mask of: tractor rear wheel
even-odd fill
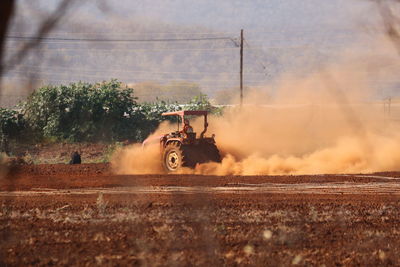
[[[196,160],[197,156],[197,152],[193,150],[192,146],[182,145],[178,142],[172,142],[165,147],[162,160],[165,171],[170,172],[174,172],[183,167],[187,167],[194,168],[197,162]]]
[[[185,167],[194,168],[197,163],[216,162],[221,162],[221,158],[218,149],[215,144],[204,143],[200,145],[196,146],[190,145],[182,145],[178,142],[172,142],[165,147],[162,160],[163,166],[166,172],[176,172],[179,168]]]
[[[181,150],[181,146],[177,143],[174,142],[167,145],[164,150],[163,157],[163,165],[164,169],[168,172],[174,172],[178,170],[182,165],[183,167],[183,151]]]

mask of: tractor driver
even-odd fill
[[[189,124],[189,120],[187,119],[184,120],[184,125],[183,132],[187,134],[188,133],[193,133],[193,129],[191,125]]]

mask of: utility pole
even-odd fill
[[[243,103],[243,29],[241,29],[240,49],[240,107],[242,107]]]

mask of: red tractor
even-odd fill
[[[144,140],[143,146],[152,141],[156,141],[160,143],[161,158],[164,169],[168,172],[174,172],[183,167],[194,168],[197,163],[214,162],[221,162],[221,158],[217,147],[215,144],[214,135],[207,137],[205,135],[208,126],[207,117],[207,111],[179,111],[175,112],[170,112],[162,113],[162,116],[178,116],[178,127],[177,131],[154,138]],[[195,116],[204,116],[204,128],[198,137],[190,125],[189,119]]]

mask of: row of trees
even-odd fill
[[[25,102],[20,104],[17,111],[8,109],[0,109],[0,134],[2,140],[33,141],[39,141],[45,139],[74,142],[89,141],[89,142],[130,140],[140,142],[156,129],[161,121],[172,118],[160,116],[162,112],[185,109],[194,110],[207,110],[218,114],[221,110],[212,106],[206,95],[200,94],[184,105],[162,101],[158,101],[151,103],[138,103],[132,88],[124,87],[117,79],[112,81],[93,84],[81,82],[67,85],[51,86],[51,85],[40,88],[31,94]]]

